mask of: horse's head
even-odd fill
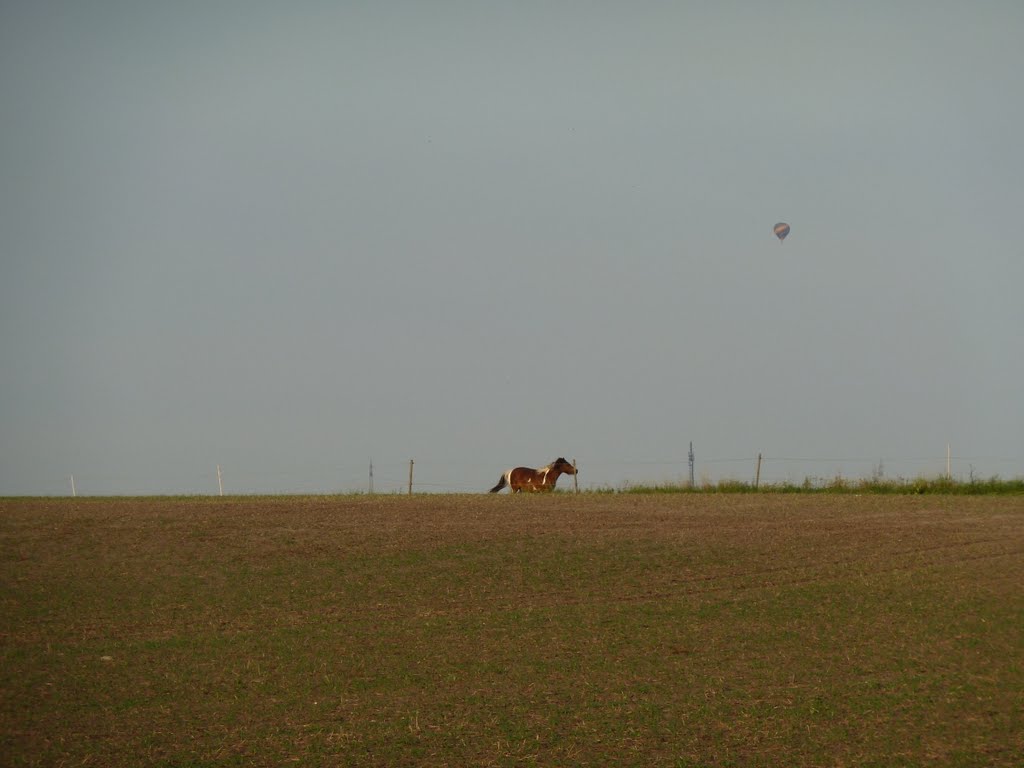
[[[562,473],[573,475],[577,475],[577,469],[564,458],[560,457],[551,465],[551,470],[556,470]]]

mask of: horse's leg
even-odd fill
[[[511,493],[518,493],[522,491],[523,486],[522,473],[519,468],[515,468],[508,471],[506,475],[507,480]]]

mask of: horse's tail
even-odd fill
[[[495,493],[501,491],[505,486],[506,488],[508,473],[503,473],[498,482],[494,487],[490,489],[489,493]]]

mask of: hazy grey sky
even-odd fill
[[[1024,476],[1024,95],[1024,3],[1005,2],[286,2],[25,2],[0,6],[0,494],[66,494],[72,473],[80,493],[216,493],[219,463],[227,492],[330,491],[364,489],[372,458],[377,491],[401,487],[413,458],[419,490],[486,490],[508,466],[576,458],[583,488],[684,478],[689,441],[695,444],[698,477],[750,479],[761,451],[763,481],[843,476],[940,474],[951,445],[954,474]],[[779,219],[793,226],[783,245],[771,233]]]

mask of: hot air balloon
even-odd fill
[[[773,229],[774,234],[778,237],[781,243],[790,232],[790,225],[784,222],[778,222]]]

